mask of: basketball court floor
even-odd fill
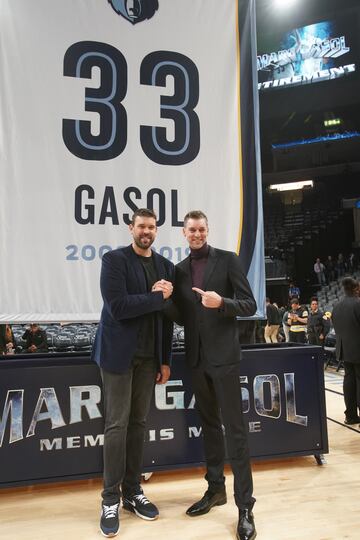
[[[256,505],[254,510],[259,540],[319,540],[360,539],[360,430],[358,425],[349,427],[343,424],[342,374],[328,368],[325,374],[325,381],[330,452],[325,458],[327,463],[319,467],[312,457],[286,459],[281,461],[257,462],[253,464]],[[102,537],[99,530],[101,480],[96,480],[0,490],[0,540],[96,540]],[[228,540],[236,538],[237,509],[232,498],[232,479],[230,469],[226,469],[228,498],[226,505],[212,509],[209,514],[196,518],[190,518],[185,515],[186,508],[200,497],[206,489],[202,468],[197,468],[154,474],[144,486],[146,495],[157,504],[160,510],[160,518],[153,522],[144,521],[122,510],[119,538],[130,540],[150,539],[161,540]]]

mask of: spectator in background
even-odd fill
[[[336,263],[336,267],[337,275],[338,278],[343,276],[344,275],[346,270],[345,261],[343,256],[342,253],[339,253]]]
[[[360,412],[360,310],[359,283],[351,277],[345,277],[342,282],[345,297],[333,306],[332,320],[336,334],[336,355],[338,361],[343,361],[345,372],[343,387],[344,399],[346,408],[345,413],[345,423],[350,425],[360,423],[359,410]]]
[[[280,305],[280,306],[276,303],[274,301],[274,305],[278,308],[279,314],[279,320],[282,321],[282,318],[287,308],[284,306]]]
[[[299,301],[296,297],[291,300],[291,309],[289,312],[288,321],[289,327],[289,341],[296,343],[306,343],[306,330],[308,318],[308,312],[306,307],[300,306]]]
[[[335,266],[334,262],[331,255],[329,255],[326,260],[325,263],[325,271],[328,283],[335,280],[336,277]]]
[[[348,259],[348,269],[350,273],[354,273],[357,269],[357,264],[358,266],[356,255],[352,252],[351,252]]]
[[[323,346],[325,338],[330,329],[330,322],[327,316],[323,312],[319,310],[318,306],[318,302],[316,298],[312,298],[310,306],[310,311],[308,317],[307,329],[308,341],[310,344]]]
[[[271,304],[270,299],[266,297],[266,307],[267,323],[264,331],[265,339],[266,343],[278,343],[278,333],[280,324],[279,319],[279,311],[277,307],[273,304]]]
[[[317,258],[315,263],[314,266],[314,271],[318,281],[319,285],[326,285],[325,272],[325,266],[321,263],[320,258]]]
[[[31,323],[29,329],[26,330],[22,337],[23,340],[26,341],[26,352],[32,353],[39,352],[43,353],[48,351],[46,331],[41,329],[37,323]]]
[[[289,289],[288,293],[289,299],[290,300],[296,297],[296,298],[300,298],[300,291],[299,287],[296,286],[294,282],[291,281],[289,285]]]
[[[277,311],[278,321],[277,323],[279,327],[277,337],[279,342],[283,341],[279,334],[280,328],[282,325],[282,319],[285,309],[285,307],[280,306],[275,302],[273,302],[273,305],[276,307]]]
[[[288,310],[285,310],[282,319],[282,323],[285,339],[286,342],[288,343],[290,340],[289,334],[290,328],[290,326],[288,322],[289,312]]]
[[[14,335],[11,327],[8,323],[0,326],[0,355],[7,355],[14,354],[16,348],[16,344]]]

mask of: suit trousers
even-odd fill
[[[120,374],[101,370],[103,388],[105,421],[103,454],[104,462],[102,498],[105,504],[111,505],[119,502],[121,494],[125,496],[135,493],[139,493],[143,460],[143,454],[145,434],[145,427],[155,383],[157,367],[155,359],[141,358],[134,357],[131,367],[125,372]],[[119,487],[122,486],[122,494]]]
[[[345,413],[346,418],[351,420],[355,420],[358,418],[360,409],[360,363],[356,363],[344,362],[344,369],[345,371],[343,385],[344,399],[346,408]]]
[[[243,418],[241,392],[238,363],[224,366],[210,366],[200,354],[199,364],[191,369],[192,381],[196,402],[196,407],[201,419],[207,470],[205,478],[208,482],[210,492],[218,492],[223,490],[225,486],[224,470],[225,452],[225,446],[222,422],[224,426],[228,457],[234,477],[234,495],[236,504],[240,508],[251,508],[256,500],[252,497],[253,485],[248,446],[247,434]]]

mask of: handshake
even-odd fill
[[[173,287],[172,283],[166,280],[162,279],[158,281],[152,286],[152,292],[155,292],[160,291],[163,293],[163,297],[166,301],[171,295],[173,291]]]

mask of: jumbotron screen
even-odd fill
[[[264,90],[309,84],[324,81],[333,80],[352,75],[357,69],[355,62],[357,57],[354,36],[347,18],[335,21],[324,21],[294,29],[288,32],[279,40],[274,40],[271,50],[264,51],[258,50],[257,62],[258,76],[258,90]]]

